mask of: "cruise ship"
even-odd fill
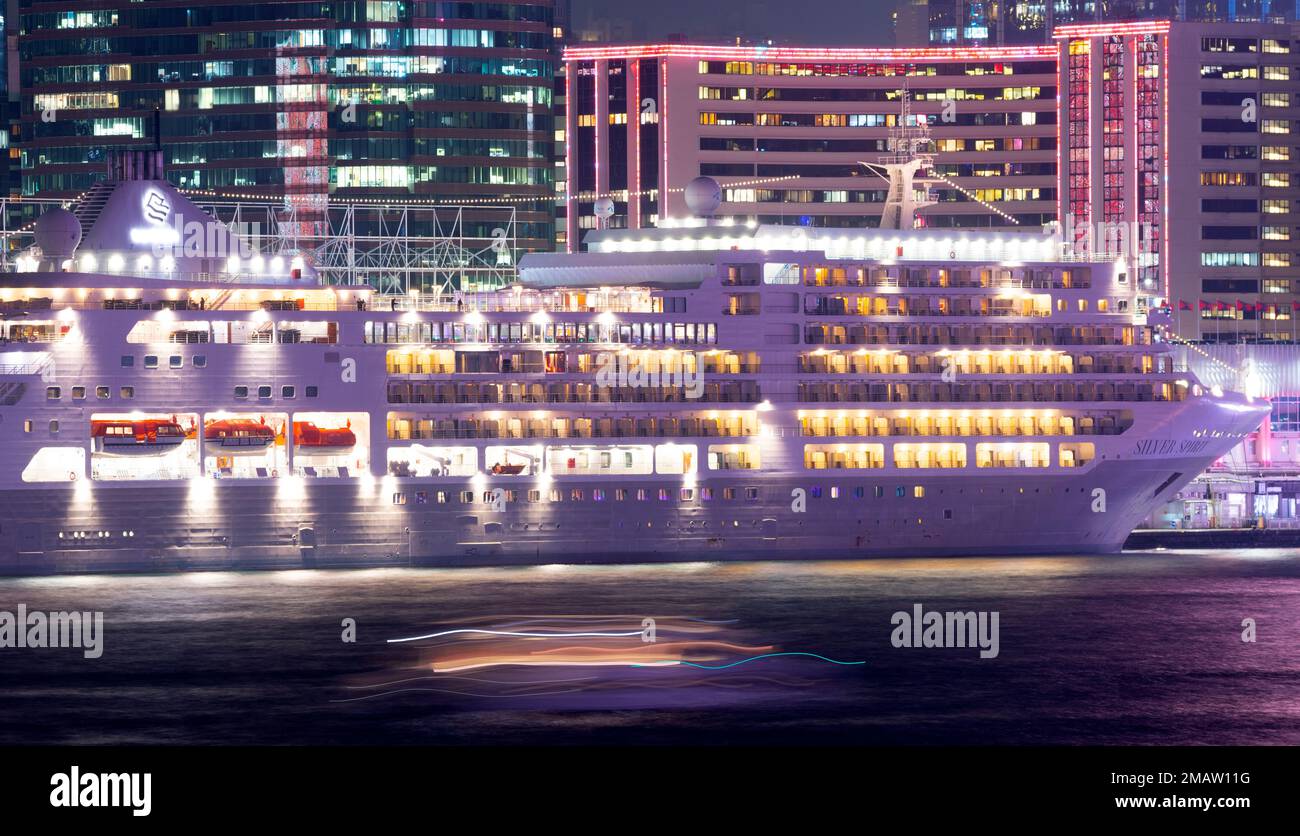
[[[1122,261],[1068,256],[1058,233],[890,229],[829,230],[694,218],[661,230],[593,230],[583,252],[527,255],[511,287],[452,296],[380,296],[369,287],[327,286],[302,256],[249,254],[238,239],[163,179],[157,152],[130,152],[73,212],[52,209],[36,220],[36,243],[0,281],[0,568],[8,573],[646,561],[792,559],[1115,552],[1145,516],[1258,426],[1268,404],[1204,385],[1174,365],[1159,328],[1147,323],[1131,273]]]

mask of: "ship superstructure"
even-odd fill
[[[585,253],[530,255],[521,262],[519,283],[499,291],[443,297],[380,297],[367,287],[328,287],[312,282],[309,267],[244,255],[189,270],[151,260],[110,236],[95,235],[96,251],[36,253],[0,287],[0,568],[25,571],[786,558],[1116,551],[1136,523],[1257,426],[1268,405],[1205,386],[1173,364],[1157,330],[1143,323],[1129,271],[1122,262],[1066,258],[1054,235],[940,230],[830,230],[701,222],[657,231],[594,231]],[[186,200],[163,181],[132,181],[138,206],[164,227]],[[150,248],[169,232],[136,236]]]

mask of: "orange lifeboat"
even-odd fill
[[[356,435],[350,428],[321,428],[310,422],[293,422],[293,428],[295,453],[303,455],[332,456],[349,454],[356,445]]]
[[[186,439],[186,433],[180,424],[173,420],[159,419],[125,420],[95,420],[91,422],[92,449],[96,453],[109,456],[160,456],[178,448]]]
[[[259,455],[276,442],[275,431],[268,425],[247,419],[221,419],[207,424],[204,428],[204,438],[208,455],[225,456]]]

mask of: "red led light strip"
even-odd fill
[[[637,197],[629,195],[627,209],[630,229],[641,229],[641,200],[639,196],[641,192],[641,121],[640,62],[632,59],[629,63],[630,71],[627,75],[628,90],[627,94],[629,130],[632,134],[629,138],[632,155],[631,174],[633,187],[632,191]]]
[[[1170,297],[1169,230],[1169,123],[1168,119],[1169,105],[1169,38],[1165,36],[1162,40],[1162,60],[1161,77],[1158,88],[1160,93],[1162,110],[1161,130],[1163,143],[1162,154],[1163,174],[1161,182],[1160,194],[1162,222],[1160,232],[1161,240],[1159,245],[1163,253],[1161,267],[1163,274],[1165,300]]]
[[[1056,137],[1057,207],[1056,220],[1064,228],[1063,204],[1069,187],[1069,172],[1062,168],[1063,162],[1063,154],[1062,145],[1064,137],[1068,136],[1068,130],[1064,135],[1061,126],[1067,122],[1068,114],[1068,101],[1065,97],[1065,81],[1064,68],[1068,59],[1063,60],[1058,50],[1067,50],[1066,45],[1058,46],[1057,63],[1057,80]]]
[[[1053,32],[1052,38],[1058,40],[1104,36],[1150,34],[1163,34],[1169,31],[1171,24],[1170,20],[1155,20],[1151,21],[1135,21],[1098,24],[1074,24],[1059,26]]]
[[[565,144],[566,214],[565,218],[566,232],[566,252],[571,253],[575,252],[574,241],[577,233],[576,202],[574,198],[575,181],[573,172],[576,146],[576,120],[575,111],[577,103],[576,91],[578,82],[577,73],[567,72],[565,82],[565,117],[566,125]]]
[[[668,174],[669,148],[668,142],[670,135],[667,129],[668,99],[668,64],[664,62],[659,65],[660,92],[659,105],[659,112],[658,139],[662,154],[662,160],[659,181],[660,185],[659,198],[656,209],[656,224],[669,217],[668,212],[668,197],[671,185]]]
[[[958,47],[894,49],[888,48],[814,48],[673,44],[643,44],[615,46],[571,47],[563,51],[564,62],[599,60],[614,58],[673,58],[791,62],[809,61],[820,62],[853,61],[967,60],[1050,58],[1056,54],[1055,47],[1048,45],[1005,47]]]

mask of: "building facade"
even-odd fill
[[[1300,230],[1293,221],[1300,206],[1300,105],[1296,91],[1300,75],[1300,45],[1290,24],[1233,23],[1227,24],[1156,21],[1062,27],[1057,29],[1062,95],[1060,216],[1071,240],[1127,259],[1152,301],[1168,301],[1173,328],[1184,339],[1200,342],[1294,342],[1297,316],[1300,312]]]
[[[496,204],[514,207],[517,239],[522,249],[549,249],[553,241],[551,100],[555,62],[553,0],[310,2],[111,2],[87,3],[20,0],[16,44],[21,61],[21,188],[25,195],[73,198],[101,178],[108,150],[151,144],[154,114],[158,113],[169,178],[177,187],[245,198],[283,198],[307,221],[326,212],[326,202],[348,199],[461,202],[486,208],[466,214],[465,224],[485,236],[502,223]]]
[[[715,177],[723,187],[721,215],[762,223],[841,227],[877,226],[888,183],[865,166],[887,152],[888,132],[900,122],[905,88],[914,117],[928,124],[937,147],[930,196],[936,203],[923,211],[923,224],[939,228],[1020,225],[1035,227],[1056,218],[1056,50],[1049,47],[915,49],[817,49],[679,44],[579,47],[565,49],[565,144],[563,245],[572,251],[585,230],[596,228],[595,201],[608,196],[616,205],[607,226],[633,229],[659,225],[687,214],[683,187],[698,175]]]

